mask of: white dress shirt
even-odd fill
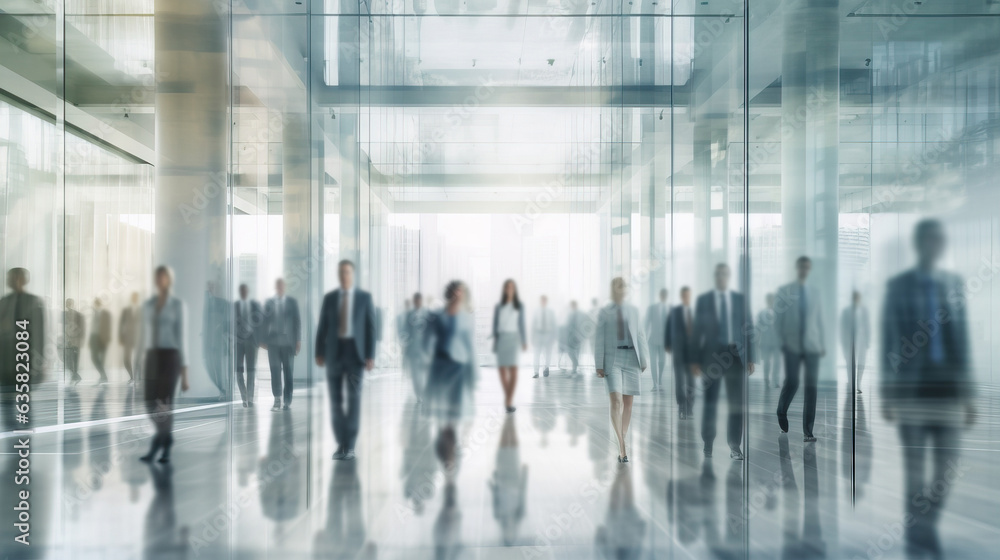
[[[346,290],[339,288],[340,296],[338,301],[338,305],[342,306],[346,304],[347,308],[346,312],[347,320],[344,331],[344,334],[339,337],[341,338],[354,338],[352,319],[354,289],[353,287]],[[342,312],[340,308],[337,309],[338,323]]]
[[[731,292],[728,290],[721,291],[715,289],[715,307],[717,315],[717,319],[721,326],[723,319],[721,313],[723,299],[725,302],[725,306],[728,317],[725,318],[727,327],[727,331],[725,335],[727,343],[732,344],[733,340],[732,331],[733,333],[732,316],[733,318]]]

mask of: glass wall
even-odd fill
[[[816,556],[836,558],[973,557],[993,548],[1000,502],[991,491],[996,440],[995,380],[997,219],[998,8],[989,2],[707,0],[645,1],[392,0],[376,4],[341,0],[0,0],[0,257],[6,277],[0,316],[33,308],[32,422],[55,460],[43,549],[58,555],[109,548],[125,556],[181,548],[209,555],[321,555],[407,557],[412,553],[650,558]],[[161,264],[173,267],[173,293],[185,303],[188,389],[176,394],[178,435],[202,475],[185,480],[132,467],[150,437],[143,365],[128,316],[155,293],[153,270]],[[338,288],[340,260],[354,262],[358,286],[373,295],[377,354],[364,379],[358,464],[326,463],[337,447],[327,368],[316,364],[316,329],[325,295]],[[450,280],[466,285],[478,373],[470,419],[454,432],[461,460],[447,459],[444,428],[427,418],[411,361],[413,295],[432,313],[442,310]],[[647,352],[626,440],[633,466],[620,468],[594,330],[601,315],[615,309],[611,283],[623,278]],[[300,310],[288,360],[295,397],[282,396],[281,352],[256,340],[250,362],[238,334],[243,291],[265,309],[284,293]],[[493,315],[505,280],[516,280],[527,331],[519,359],[518,417],[504,411]],[[18,427],[7,350],[0,349],[5,439]],[[134,530],[108,535],[89,521],[108,515]]]

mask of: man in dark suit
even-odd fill
[[[141,317],[140,296],[138,292],[133,292],[130,297],[130,305],[126,306],[122,311],[119,318],[119,341],[122,346],[123,354],[123,362],[126,370],[129,375],[129,384],[134,383],[134,358],[133,353],[138,340],[139,333],[141,322]]]
[[[339,448],[332,457],[336,460],[352,460],[356,457],[354,449],[359,429],[363,371],[373,369],[377,331],[375,306],[369,293],[354,286],[354,264],[348,260],[342,260],[338,266],[340,288],[326,294],[321,309],[316,338],[316,364],[326,368],[332,409],[333,432]]]
[[[264,315],[260,305],[257,301],[248,297],[249,290],[247,284],[241,284],[239,288],[240,299],[234,303],[234,309],[236,340],[235,348],[237,383],[244,407],[252,407],[254,403],[254,396],[256,363],[259,343],[257,334],[258,326],[262,323]],[[244,379],[244,370],[246,374]]]
[[[751,345],[744,340],[752,331],[752,320],[743,295],[728,289],[731,271],[728,265],[720,262],[715,269],[715,289],[700,296],[696,303],[692,345],[692,371],[696,376],[704,372],[704,400],[702,431],[705,457],[711,457],[713,444],[716,434],[717,408],[722,383],[726,386],[728,417],[727,441],[730,447],[730,458],[736,460],[743,460],[744,456],[741,450],[743,431],[743,397],[745,389],[744,369],[751,375],[754,370]]]
[[[16,428],[30,428],[32,423],[21,423],[16,421],[15,399],[18,393],[15,389],[22,381],[18,381],[18,374],[24,373],[16,366],[21,363],[29,363],[30,374],[29,379],[32,384],[42,381],[44,370],[45,329],[44,322],[46,315],[43,299],[27,292],[25,288],[30,280],[29,270],[22,268],[11,268],[7,275],[7,284],[11,291],[0,300],[0,402],[2,402],[2,422],[0,429],[5,430]],[[17,350],[17,343],[25,341],[22,332],[27,332],[30,347],[27,356]]]
[[[268,351],[272,392],[275,400],[271,410],[289,409],[292,398],[293,386],[293,359],[301,350],[301,326],[299,310],[296,299],[285,294],[286,288],[284,280],[280,278],[275,283],[276,296],[266,302],[264,312],[264,324],[261,330],[264,334],[261,346]]]
[[[109,381],[106,373],[105,362],[108,348],[112,338],[112,317],[109,311],[103,308],[103,301],[99,298],[95,298],[93,305],[92,325],[90,331],[89,346],[92,362],[100,375],[99,384],[105,384]]]
[[[905,543],[911,556],[938,558],[942,555],[936,525],[953,484],[936,484],[940,481],[951,481],[962,474],[952,471],[957,468],[961,429],[975,419],[975,389],[969,353],[966,286],[959,275],[936,268],[946,244],[943,226],[936,220],[926,219],[916,225],[915,240],[918,262],[916,267],[891,279],[887,285],[882,334],[881,392],[885,399],[883,413],[887,420],[897,422],[903,451],[904,473]],[[925,468],[930,448],[932,469]]]
[[[692,375],[690,366],[693,357],[691,344],[693,339],[694,317],[691,306],[691,290],[687,285],[680,290],[681,304],[674,307],[669,314],[665,331],[664,344],[665,351],[671,354],[675,379],[675,393],[680,419],[690,419],[693,415],[694,389],[694,379]]]

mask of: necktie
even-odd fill
[[[924,285],[926,293],[927,308],[926,312],[928,322],[936,322],[939,309],[937,284],[933,279],[928,277],[924,281]],[[929,356],[932,363],[939,364],[943,362],[945,358],[945,354],[941,330],[942,332],[943,327],[939,325],[930,336]]]
[[[341,302],[339,322],[339,336],[344,337],[347,333],[348,309],[348,302],[349,292],[343,291],[341,293]]]
[[[619,341],[625,341],[625,329],[621,306],[616,307],[617,313],[617,336]]]
[[[727,307],[725,294],[720,294],[720,341],[722,345],[728,346],[730,342],[729,339],[729,315]]]

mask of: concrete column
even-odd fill
[[[155,124],[156,169],[154,265],[167,264],[175,270],[175,294],[187,304],[188,361],[192,397],[216,396],[218,391],[208,377],[204,350],[226,325],[205,321],[206,287],[215,284],[217,297],[228,298],[229,281],[228,198],[227,164],[229,147],[228,14],[216,13],[215,4],[198,0],[155,0],[154,9],[156,73]]]
[[[825,315],[828,356],[821,363],[820,380],[835,381],[837,296],[839,149],[839,19],[837,0],[795,0],[785,6],[782,69],[782,178],[782,221],[784,236],[784,263],[790,281],[793,277],[794,260],[805,254],[814,261],[810,280],[821,292]]]

